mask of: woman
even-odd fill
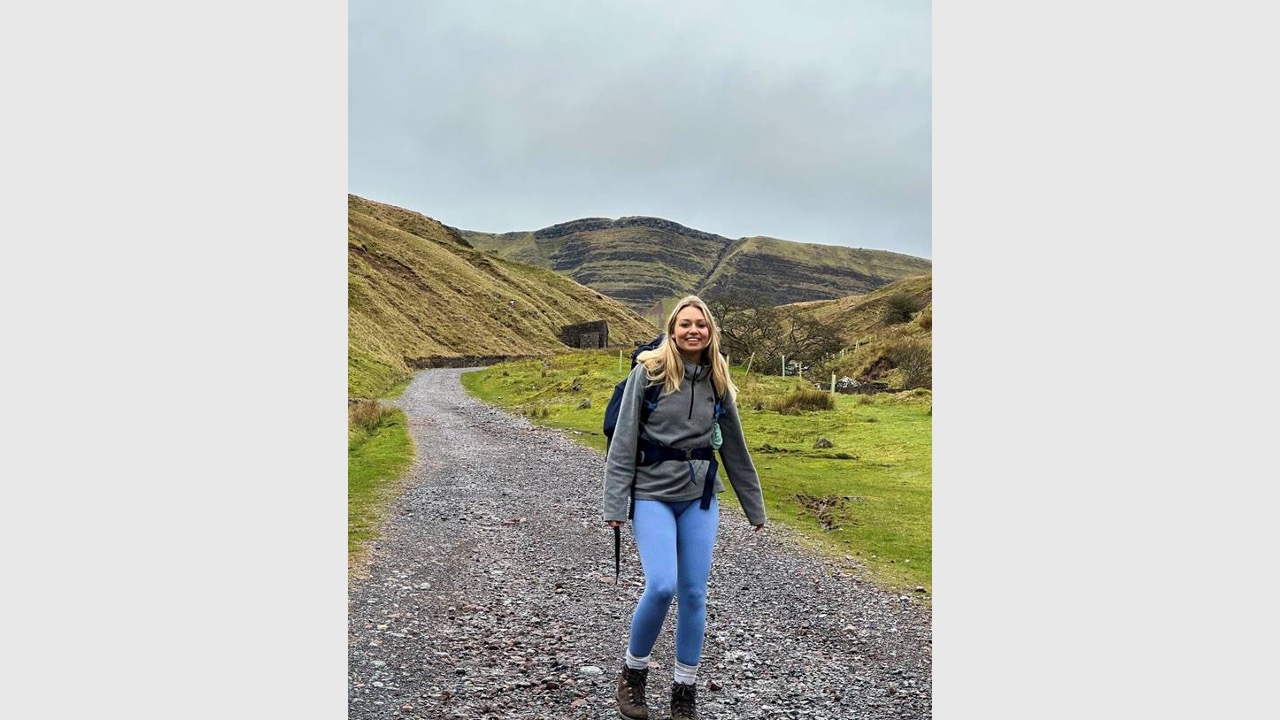
[[[618,528],[626,522],[630,502],[634,500],[633,531],[645,577],[645,588],[632,617],[628,645],[619,675],[617,695],[621,715],[636,720],[649,718],[644,693],[650,656],[674,594],[678,599],[671,709],[672,720],[696,719],[696,677],[705,632],[707,586],[719,516],[717,494],[725,489],[716,475],[715,447],[749,522],[759,531],[766,519],[760,484],[743,436],[726,361],[719,351],[719,333],[710,310],[697,296],[689,296],[680,301],[667,320],[664,341],[653,350],[640,353],[626,385],[614,436],[607,453],[604,486],[604,518],[608,526]],[[639,422],[646,384],[661,384],[663,389],[642,427]]]

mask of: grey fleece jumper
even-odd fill
[[[636,499],[652,499],[671,502],[695,500],[701,497],[709,462],[704,460],[673,460],[637,467],[638,426],[644,388],[648,383],[645,364],[638,363],[632,370],[622,398],[616,430],[607,455],[604,482],[604,520],[626,521],[629,505],[629,491],[634,474]],[[697,448],[710,446],[714,416],[714,388],[708,368],[685,361],[682,384],[676,393],[661,396],[641,431],[646,438],[656,443],[676,448]],[[766,522],[766,516],[759,479],[748,452],[734,400],[726,396],[720,421],[722,445],[719,451],[720,462],[750,523],[757,526]],[[714,491],[723,493],[724,487],[717,474]]]

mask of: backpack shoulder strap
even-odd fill
[[[656,406],[660,398],[663,388],[663,384],[654,384],[645,387],[639,421],[640,425],[644,425],[647,421],[649,416]]]

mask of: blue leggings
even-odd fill
[[[706,594],[719,515],[718,500],[713,496],[708,510],[699,509],[699,500],[671,503],[653,500],[636,500],[633,529],[645,577],[645,588],[632,618],[628,650],[634,657],[643,658],[650,654],[660,632],[673,596],[679,597],[675,639],[675,658],[684,665],[697,665],[700,659],[706,622]]]

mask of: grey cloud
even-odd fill
[[[350,6],[349,189],[357,194],[417,210],[455,226],[484,231],[528,230],[583,216],[655,215],[730,237],[761,234],[792,240],[879,248],[930,256],[930,142],[929,5],[918,3],[758,3],[443,2]]]

